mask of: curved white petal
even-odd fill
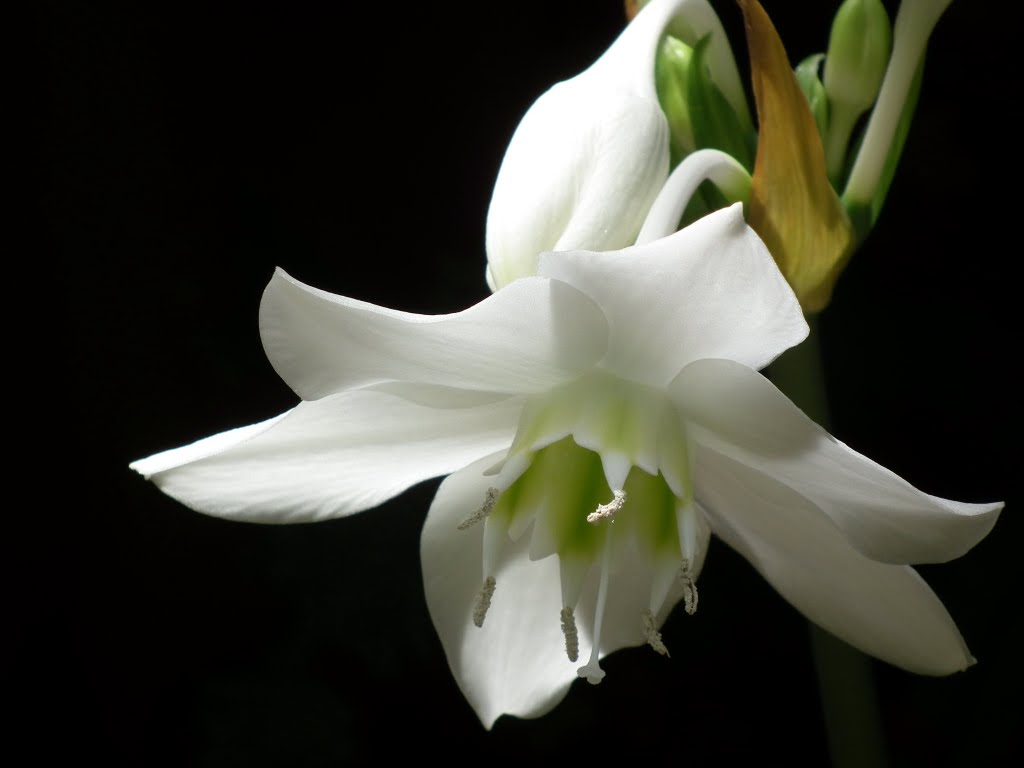
[[[697,497],[716,534],[750,561],[772,586],[805,616],[833,634],[870,655],[918,674],[944,675],[965,669],[974,662],[954,622],[934,593],[911,567],[879,563],[856,551],[828,517],[801,495],[763,474],[707,447],[697,448]]]
[[[793,403],[757,372],[729,360],[702,360],[689,365],[671,385],[671,395],[692,427],[692,439],[785,483],[820,508],[859,551],[873,560],[904,564],[948,561],[963,554],[989,533],[1003,504],[963,504],[922,493],[893,473],[841,443],[803,414]]]
[[[709,357],[733,359],[755,368],[762,367],[807,336],[808,328],[796,298],[762,242],[744,222],[739,204],[709,215],[673,235],[650,243],[614,252],[599,253],[584,251],[542,254],[539,274],[569,283],[592,298],[603,309],[609,325],[608,353],[602,365],[622,376],[663,388],[689,361]]]
[[[582,249],[601,251],[621,248],[633,243],[649,209],[667,177],[669,164],[668,125],[658,101],[654,77],[656,52],[666,27],[692,44],[709,35],[708,61],[711,75],[747,125],[750,121],[741,82],[724,30],[707,0],[658,0],[647,5],[598,61],[578,76],[554,86],[531,106],[513,135],[499,172],[487,218],[488,285],[501,287],[518,278],[535,274],[540,252]]]
[[[418,482],[459,469],[479,457],[510,445],[522,405],[520,397],[485,400],[479,396],[467,402],[463,393],[422,386],[412,399],[392,392],[362,390],[338,394],[317,401],[300,403],[295,409],[268,421],[224,433],[132,463],[131,467],[190,508],[219,517],[265,523],[290,523],[322,520],[354,513],[376,506]]]
[[[641,96],[620,83],[595,82],[589,72],[555,86],[538,99],[520,122],[502,161],[487,215],[486,242],[490,278],[499,289],[517,279],[536,274],[538,255],[545,250],[583,248],[598,250],[620,248],[632,243],[643,224],[647,211],[667,177],[669,160],[667,123],[655,97]]]
[[[496,589],[482,628],[471,622],[475,602],[483,582],[482,553],[484,525],[479,524],[467,530],[457,531],[458,524],[481,506],[492,479],[482,473],[503,456],[495,453],[448,477],[440,487],[425,521],[421,541],[421,556],[427,604],[456,682],[486,728],[490,728],[499,716],[506,713],[521,717],[537,717],[549,711],[563,698],[576,677],[575,666],[566,657],[559,619],[561,607],[558,561],[553,556],[533,563],[528,557],[529,535],[507,543],[496,572]]]
[[[495,392],[534,393],[571,377],[600,358],[605,349],[606,325],[601,311],[585,296],[563,284],[541,279],[524,280],[459,313],[431,316],[396,311],[312,288],[278,270],[265,291],[260,311],[260,327],[266,353],[277,372],[303,399],[311,400],[346,390],[388,381],[403,381]]]
[[[673,31],[689,39],[711,35],[709,54],[713,77],[727,83],[730,94],[740,93],[742,115],[746,108],[740,83],[724,31],[706,0],[660,0],[645,7],[600,59],[580,75],[552,87],[531,106],[513,135],[499,172],[487,217],[488,280],[492,287],[506,285],[518,278],[535,274],[540,252],[582,249],[601,251],[622,248],[634,242],[650,206],[667,178],[669,165],[669,130],[657,96],[654,77],[656,52],[667,25],[673,23]]]

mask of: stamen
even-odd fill
[[[469,528],[487,517],[493,509],[500,495],[500,491],[496,488],[492,487],[487,489],[484,503],[481,507],[460,523],[458,524],[457,529],[461,531]]]
[[[568,658],[572,662],[576,662],[578,658],[578,633],[575,620],[573,608],[569,607],[564,607],[560,613],[562,633],[564,634],[566,651]]]
[[[667,648],[664,644],[661,635],[656,626],[654,615],[651,610],[645,610],[642,617],[644,637],[653,650],[662,655],[667,657],[670,655]]]
[[[689,560],[684,557],[679,572],[679,578],[684,591],[684,604],[686,612],[691,616],[696,612],[698,603],[698,593],[695,582],[692,576],[692,572]]]
[[[485,580],[481,590],[477,597],[472,616],[475,626],[482,627],[496,587],[496,581],[494,577],[488,576]]]
[[[626,494],[624,490],[613,490],[613,500],[607,504],[598,505],[596,511],[591,513],[587,517],[587,523],[596,524],[602,521],[613,519],[616,513],[624,506],[626,499]]]

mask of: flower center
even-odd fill
[[[494,469],[494,482],[480,508],[458,527],[463,529],[485,518],[483,569],[485,579],[473,611],[474,624],[481,627],[492,599],[502,599],[497,582],[499,557],[507,544],[530,532],[529,558],[536,561],[556,554],[559,558],[562,605],[559,617],[568,659],[577,662],[582,638],[590,640],[590,660],[576,671],[593,684],[605,676],[599,665],[602,632],[607,618],[620,622],[625,597],[627,614],[635,609],[633,633],[661,654],[669,654],[658,629],[667,607],[682,597],[688,614],[697,609],[696,568],[702,559],[707,539],[706,527],[694,507],[685,425],[668,399],[657,390],[604,373],[594,373],[530,400],[524,409],[515,439],[504,462]],[[646,584],[647,600],[636,605],[638,583]],[[605,613],[614,604],[614,616]]]

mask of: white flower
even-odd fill
[[[745,96],[724,30],[707,0],[654,0],[629,24],[612,46],[586,71],[551,88],[532,105],[515,131],[503,160],[488,211],[486,238],[488,283],[494,291],[515,279],[536,274],[538,257],[542,252],[581,249],[608,251],[633,244],[649,208],[669,174],[669,128],[655,88],[655,58],[660,39],[670,24],[674,33],[694,43],[709,34],[709,58],[713,75],[737,109],[746,114]]]
[[[518,280],[462,313],[430,317],[398,312],[309,288],[278,271],[267,288],[261,308],[261,329],[268,357],[304,402],[285,415],[139,461],[131,466],[196,511],[234,519],[268,522],[319,521],[371,508],[420,480],[447,473],[423,526],[421,556],[428,604],[453,673],[485,726],[504,713],[534,717],[556,705],[578,674],[599,681],[601,655],[644,642],[665,653],[658,627],[677,601],[696,610],[696,583],[712,531],[744,555],[785,598],[812,620],[865,652],[915,672],[947,675],[973,661],[949,614],[908,563],[945,561],[963,554],[991,530],[1001,505],[960,504],[929,496],[827,435],[756,371],[808,333],[798,302],[765,248],[734,205],[660,241],[615,252],[545,253],[537,276]]]

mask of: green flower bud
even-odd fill
[[[880,0],[846,0],[841,6],[833,22],[824,72],[824,85],[831,104],[839,104],[860,114],[872,106],[878,94],[890,55],[892,42],[892,31],[889,18]]]
[[[828,175],[833,184],[838,187],[842,180],[849,138],[858,118],[874,104],[884,77],[892,46],[892,28],[887,14],[880,0],[846,0],[839,9],[833,22],[824,71],[824,87],[830,104],[830,122],[825,144]]]

